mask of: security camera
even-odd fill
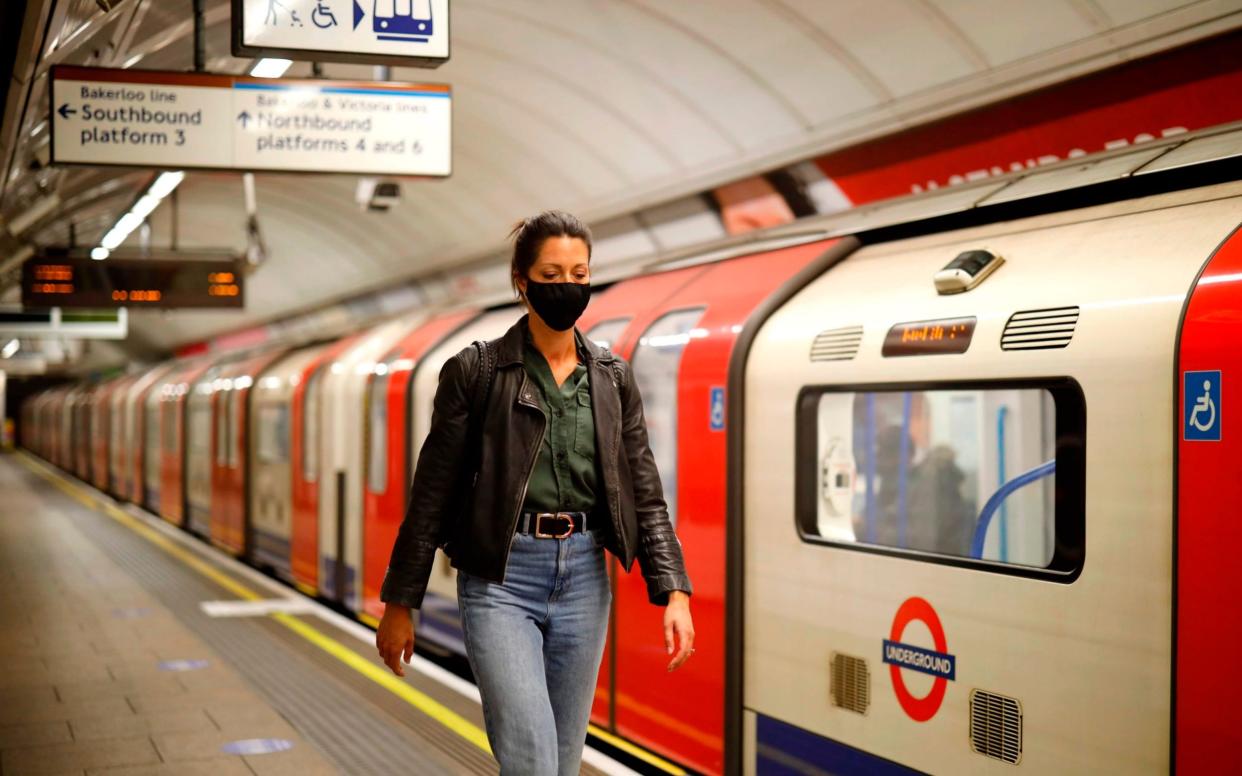
[[[399,182],[374,178],[361,178],[358,183],[355,199],[361,209],[370,211],[383,212],[399,202],[401,197],[401,191]]]

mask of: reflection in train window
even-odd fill
[[[644,333],[633,353],[633,374],[641,393],[651,449],[660,475],[670,520],[675,527],[677,519],[678,394],[680,366],[685,347],[693,339],[706,336],[706,331],[696,328],[705,311],[703,307],[669,313],[656,320]]]
[[[1082,552],[1083,436],[1085,417],[1081,394],[1069,380],[986,385],[886,387],[875,390],[830,389],[804,392],[800,403],[798,439],[798,521],[803,538],[1058,571],[1077,570]]]
[[[387,394],[389,377],[386,366],[383,373],[377,373],[372,377],[369,400],[369,424],[367,430],[369,437],[368,476],[369,488],[372,493],[384,493],[387,487],[387,469],[388,413]]]
[[[289,411],[285,404],[262,406],[258,413],[256,449],[258,460],[262,463],[268,464],[289,462]]]
[[[598,346],[614,350],[617,343],[632,319],[626,317],[601,321],[594,326],[586,333],[586,337],[595,342]]]
[[[303,410],[302,464],[303,480],[307,482],[317,482],[319,434],[319,420],[322,368],[315,370],[307,381],[304,395]]]

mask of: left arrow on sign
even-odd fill
[[[68,119],[70,115],[74,114],[78,111],[69,107],[67,103],[61,106],[58,110],[58,112],[64,119]]]

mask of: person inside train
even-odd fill
[[[875,503],[869,507],[865,503],[855,517],[855,533],[869,543],[964,557],[969,555],[976,520],[974,506],[963,494],[967,477],[957,463],[955,450],[948,443],[933,443],[932,420],[928,397],[919,391],[909,395],[908,407],[903,394],[877,395],[872,412],[876,426],[874,479],[869,490]],[[857,441],[856,458],[864,463],[861,471],[866,472],[866,433],[854,435]],[[867,422],[865,402],[855,402],[856,429],[864,429]]]
[[[652,603],[664,606],[663,634],[672,672],[693,655],[694,629],[689,607],[691,590],[680,543],[669,520],[660,479],[648,441],[641,396],[628,364],[583,336],[574,326],[590,299],[591,234],[584,224],[571,214],[551,210],[524,220],[513,229],[512,285],[528,311],[501,339],[466,347],[444,365],[435,397],[431,428],[418,457],[407,510],[395,542],[380,596],[386,606],[376,637],[377,650],[393,672],[401,676],[415,645],[411,611],[421,605],[437,547],[443,546],[458,571],[458,594],[466,651],[480,691],[487,734],[503,776],[567,776],[578,773],[606,635],[611,597],[604,550],[612,552],[628,570],[637,559]]]

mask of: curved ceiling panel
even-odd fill
[[[545,206],[575,210],[601,225],[601,254],[613,261],[716,222],[698,193],[785,164],[1241,24],[1242,0],[835,0],[542,0],[538,3],[463,0],[453,4],[453,59],[439,70],[394,69],[394,80],[447,82],[454,86],[454,170],[448,180],[401,180],[402,199],[386,213],[363,212],[354,201],[356,177],[258,175],[257,199],[269,260],[249,277],[245,313],[138,313],[130,323],[152,345],[169,347],[416,276],[444,272],[498,252],[513,221]],[[55,191],[61,203],[23,236],[48,245],[68,242],[71,221],[79,242],[97,241],[151,178],[150,172],[47,168],[46,68],[54,62],[181,70],[191,67],[193,50],[188,1],[128,0],[106,17],[91,0],[48,0],[52,7],[23,111],[4,117],[0,163],[6,171],[0,217],[12,218]],[[180,191],[180,245],[242,248],[245,242],[242,186],[236,175],[190,173]],[[208,0],[206,46],[210,68],[245,73],[253,63],[229,57],[229,2]],[[171,233],[168,202],[151,216],[153,244],[166,245]],[[373,67],[327,64],[327,78],[375,78]],[[641,223],[642,237],[612,226]],[[297,62],[289,75],[308,76],[309,64]]]

